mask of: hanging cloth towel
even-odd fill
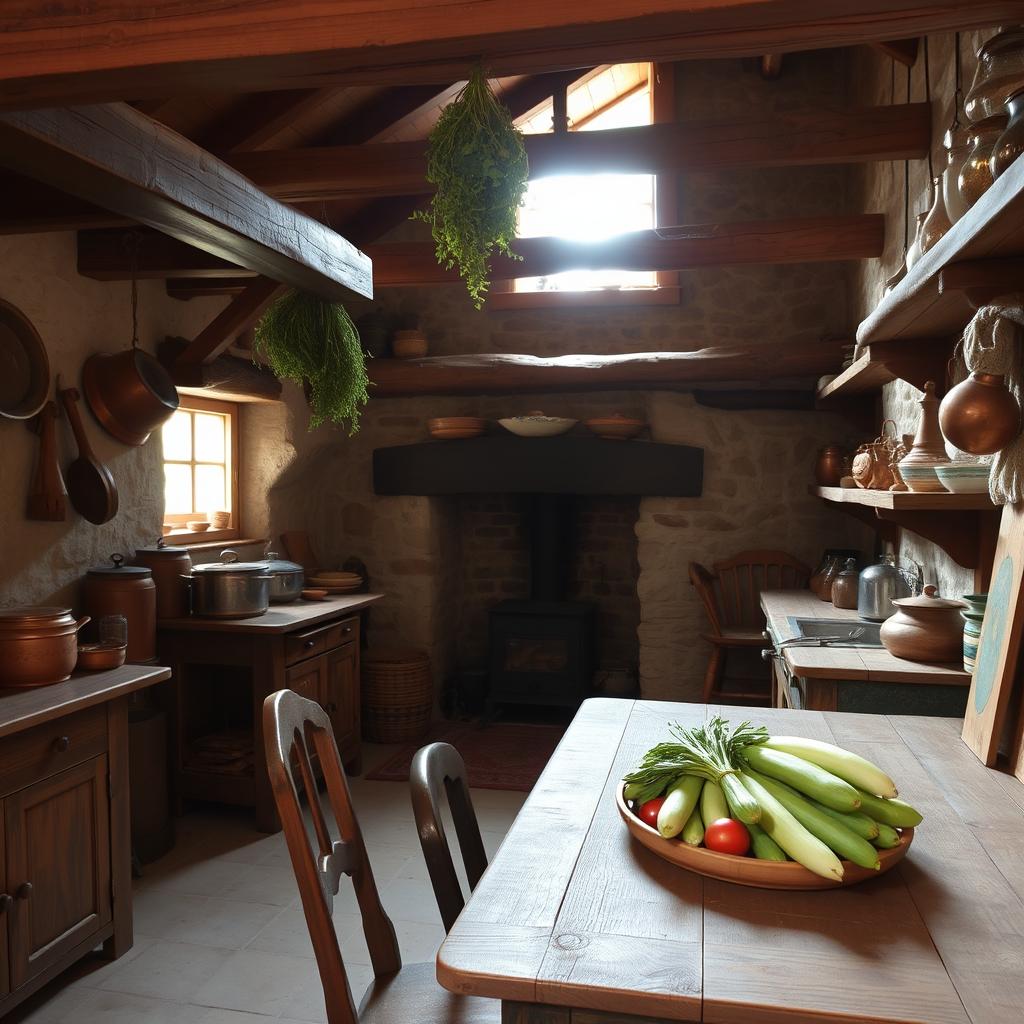
[[[1021,334],[1024,323],[1024,312],[1019,295],[1008,295],[996,299],[979,309],[965,329],[962,340],[963,358],[968,372],[979,372],[1005,375],[1007,387],[1021,408],[1024,397],[1024,357]],[[989,478],[990,497],[996,505],[1013,504],[1024,501],[1024,434],[1019,434],[1010,444],[994,456]]]

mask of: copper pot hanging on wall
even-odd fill
[[[1016,437],[1020,430],[1020,409],[1014,397],[1006,387],[1004,375],[973,372],[968,378],[950,390],[943,399],[939,408],[939,422],[943,435],[961,451],[977,455],[993,454],[1003,449]]]
[[[83,370],[83,390],[90,409],[103,427],[116,439],[127,445],[142,446],[148,439],[149,435],[172,415],[179,405],[178,393],[168,373],[155,357],[140,349],[134,348],[114,354],[94,354],[86,360]]]

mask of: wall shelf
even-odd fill
[[[975,570],[975,586],[978,592],[987,588],[995,547],[1001,508],[993,504],[988,494],[957,494],[951,493],[897,492],[851,488],[811,486],[810,493],[834,504],[841,505],[844,511],[870,526],[885,540],[892,543],[898,542],[900,529],[906,529],[936,544],[960,566]]]
[[[1024,256],[1024,160],[1016,160],[993,184],[990,188],[913,267],[860,325],[857,332],[858,343],[862,346],[877,342],[927,338],[949,338],[959,334],[975,313],[968,278],[977,277],[965,268],[946,275],[946,281],[939,283],[942,272],[968,262],[998,263],[1010,258]],[[978,274],[985,274],[985,267],[978,266]]]
[[[950,348],[948,342],[928,339],[906,342],[879,342],[864,346],[859,357],[829,383],[817,390],[817,404],[823,407],[837,406],[856,396],[879,391],[886,384],[897,379],[906,380],[921,391],[928,380],[936,381],[938,392],[943,391]]]

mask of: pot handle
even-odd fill
[[[86,625],[91,621],[91,616],[84,616],[76,622],[76,633],[82,629]]]

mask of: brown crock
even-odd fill
[[[815,480],[819,486],[839,486],[842,478],[846,471],[846,459],[841,447],[837,445],[828,445],[819,450],[814,470]]]
[[[188,548],[168,545],[161,537],[154,546],[136,549],[134,564],[150,569],[156,588],[156,619],[170,619],[189,616],[189,593],[187,581],[182,578],[191,574],[192,562]]]
[[[960,610],[966,606],[964,601],[939,598],[935,585],[928,584],[920,596],[892,600],[897,611],[883,623],[880,633],[881,640],[886,649],[896,657],[913,661],[942,663],[957,662],[962,659],[963,627]]]
[[[89,614],[96,619],[111,615],[120,615],[126,617],[128,628],[128,645],[126,661],[136,663],[144,663],[156,661],[156,588],[149,568],[125,565],[123,555],[113,554],[109,564],[94,567],[87,572],[83,588],[84,605]]]
[[[78,630],[90,621],[88,616],[76,621],[69,608],[45,606],[19,606],[0,610],[0,688],[23,688],[48,685],[68,679],[75,667],[78,655]]]

